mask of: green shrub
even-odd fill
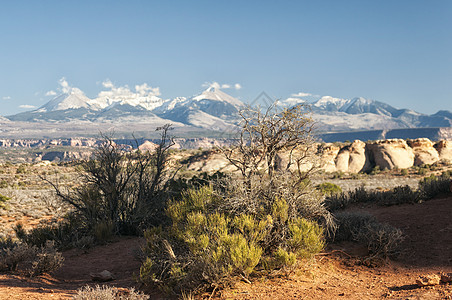
[[[0,195],[0,208],[1,208],[5,209],[6,207],[6,203],[9,199],[10,201],[10,198],[5,196],[1,194]]]
[[[325,182],[316,186],[317,189],[321,191],[323,195],[328,196],[334,195],[335,194],[339,194],[342,192],[342,188],[339,186],[335,184],[329,182]]]
[[[288,219],[288,205],[284,200],[280,199],[274,203],[270,214],[259,217],[245,214],[241,215],[229,215],[218,211],[219,198],[209,186],[205,186],[198,189],[192,189],[184,192],[181,201],[172,201],[167,210],[173,225],[165,230],[156,228],[148,230],[145,234],[147,245],[145,250],[146,258],[140,270],[140,280],[146,284],[157,283],[165,290],[180,292],[195,289],[206,283],[220,285],[229,281],[236,275],[249,276],[259,264],[268,270],[294,266],[297,257],[308,258],[322,250],[324,246],[323,231],[319,225],[314,222],[301,218]],[[285,231],[284,238],[274,236],[274,231],[279,232]]]
[[[380,166],[377,165],[371,170],[370,175],[376,175],[380,173],[381,173],[381,169]]]

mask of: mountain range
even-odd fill
[[[172,99],[163,99],[153,95],[137,95],[133,97],[119,96],[115,97],[103,96],[93,99],[88,98],[80,89],[73,88],[51,100],[40,108],[6,117],[9,121],[60,123],[120,123],[124,122],[133,123],[151,123],[159,126],[166,123],[171,123],[175,126],[207,129],[213,131],[221,131],[237,124],[239,110],[245,106],[243,102],[227,94],[218,88],[210,87],[199,94],[191,97],[179,97]],[[452,113],[448,111],[439,111],[432,115],[422,114],[409,109],[397,109],[385,103],[360,97],[351,99],[344,99],[325,96],[310,103],[310,109],[318,131],[324,132],[408,128],[429,127],[452,127]],[[307,101],[297,98],[290,98],[279,102],[283,106],[288,107]]]

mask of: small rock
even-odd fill
[[[92,281],[103,282],[109,281],[113,280],[113,276],[112,273],[107,270],[105,270],[99,273],[92,273],[90,274],[91,278]]]
[[[417,280],[416,278],[416,284],[421,287],[426,286],[432,286],[437,285],[439,284],[441,279],[440,276],[434,274],[434,275],[419,276]]]
[[[441,282],[446,283],[448,283],[452,282],[452,273],[441,273]]]

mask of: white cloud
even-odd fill
[[[53,90],[49,90],[51,91],[46,92],[45,96],[54,96],[58,94]]]
[[[238,90],[242,88],[242,86],[238,83],[231,85],[233,84],[229,84],[225,83],[221,84],[217,82],[213,81],[215,82],[206,82],[201,86],[204,87],[208,88],[212,87],[216,89],[234,89]]]
[[[108,90],[101,91],[98,95],[98,98],[111,99],[113,100],[118,99],[135,99],[139,97],[150,97],[154,96],[156,97],[160,95],[160,91],[159,87],[152,87],[145,83],[139,85],[135,85],[135,91],[133,91],[126,85],[117,87],[108,79],[102,82],[102,86]]]
[[[293,94],[290,95],[293,97],[305,97],[314,96],[310,93],[300,92],[299,93]]]
[[[148,84],[146,83],[141,84],[143,85],[135,85],[135,89],[137,93],[143,96],[150,94],[154,95],[155,96],[159,96],[161,95],[159,87],[155,87],[155,88],[148,86]]]
[[[60,90],[64,93],[70,93],[72,89],[72,87],[70,87],[65,77],[63,77],[59,80]]]
[[[9,96],[5,96],[1,98],[4,100],[9,100],[12,98]]]
[[[19,108],[25,109],[29,109],[36,108],[36,106],[32,105],[19,105]]]
[[[114,84],[110,81],[112,80],[107,79],[106,80],[102,82],[102,86],[106,88],[110,88],[108,89],[114,88]]]
[[[299,104],[307,103],[308,102],[304,99],[297,97],[290,97],[281,102],[293,106]]]

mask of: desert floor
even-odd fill
[[[379,263],[365,264],[361,256],[365,250],[361,246],[351,243],[329,245],[324,252],[311,261],[305,262],[291,274],[276,274],[271,277],[252,277],[251,283],[239,282],[233,287],[203,295],[204,298],[227,299],[452,299],[452,284],[443,284],[431,287],[419,287],[414,283],[419,275],[437,274],[441,272],[452,272],[452,197],[439,197],[439,198],[418,204],[411,204],[387,207],[361,206],[350,208],[353,210],[368,211],[380,220],[402,229],[406,237],[403,246],[404,252],[396,259]],[[112,272],[115,279],[106,284],[122,288],[139,287],[134,279],[139,270],[140,263],[135,256],[143,240],[139,238],[130,238],[124,237],[106,245],[96,247],[86,250],[75,249],[64,252],[65,260],[64,267],[52,275],[30,278],[19,274],[11,275],[0,275],[0,299],[66,299],[71,297],[78,288],[87,284],[94,285],[90,278],[90,273],[99,272],[106,269]],[[146,290],[152,299],[166,299],[156,291]]]

